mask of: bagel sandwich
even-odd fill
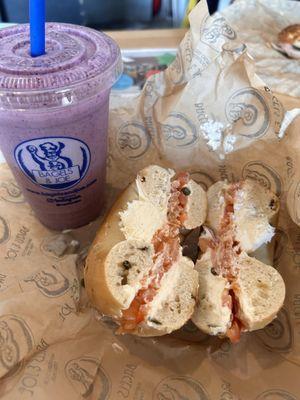
[[[127,333],[143,336],[160,336],[181,328],[190,318],[194,311],[198,286],[198,276],[192,260],[182,254],[181,233],[202,226],[207,216],[207,193],[184,172],[176,174],[173,170],[152,165],[139,172],[135,180],[121,195],[102,224],[87,257],[84,275],[86,289],[92,305],[102,313],[111,317],[119,324],[118,333]]]
[[[255,330],[263,328],[273,320],[282,306],[285,298],[285,285],[281,276],[275,268],[265,264],[249,254],[271,241],[276,229],[271,224],[279,210],[279,200],[276,195],[253,180],[247,179],[240,182],[234,183],[218,182],[208,189],[208,211],[206,225],[200,237],[199,242],[202,254],[196,263],[199,284],[197,301],[192,319],[199,329],[208,334],[223,337],[228,337],[234,343],[238,342],[242,332]]]

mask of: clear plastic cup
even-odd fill
[[[21,25],[0,30],[0,144],[3,154],[23,192],[25,197],[32,207],[37,217],[44,225],[57,230],[82,226],[94,219],[100,214],[105,198],[107,144],[107,132],[110,90],[122,72],[122,62],[119,47],[111,38],[102,33],[88,28],[67,24],[49,23],[46,27],[46,55],[34,58],[30,57],[29,25]]]

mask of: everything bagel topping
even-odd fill
[[[187,197],[191,191],[186,187],[190,178],[188,173],[178,173],[171,183],[170,197],[168,201],[167,217],[167,221],[162,228],[156,231],[152,239],[152,243],[154,247],[153,266],[148,277],[144,278],[142,282],[142,286],[131,303],[129,308],[122,311],[120,333],[133,331],[139,323],[145,320],[149,307],[149,303],[153,300],[161,285],[161,281],[164,275],[178,259],[180,252],[180,230],[187,217],[186,213]]]

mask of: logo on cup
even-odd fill
[[[5,219],[1,216],[0,217],[0,245],[3,244],[9,239],[10,235],[10,231],[9,226]]]
[[[176,400],[186,399],[193,400],[209,400],[208,395],[202,386],[200,382],[188,376],[170,376],[162,380],[156,388],[153,395],[153,400],[169,399]]]
[[[174,147],[187,147],[193,145],[198,139],[198,135],[196,127],[191,121],[188,117],[181,113],[174,112],[169,114],[167,118],[166,123],[160,125],[161,131],[167,146]],[[168,119],[171,120],[168,124]]]
[[[28,354],[33,348],[33,337],[31,332],[25,321],[19,317],[12,315],[5,315],[0,318],[0,365],[8,371],[12,369],[22,358],[24,354]]]
[[[281,180],[277,172],[272,168],[263,162],[261,161],[253,161],[246,164],[243,169],[242,174],[243,179],[250,178],[256,180],[263,186],[267,189],[271,190],[280,196],[281,190],[282,185]]]
[[[51,271],[46,271],[42,270],[35,273],[28,278],[27,277],[24,281],[28,283],[30,282],[34,283],[39,290],[42,294],[48,297],[56,297],[61,296],[67,292],[70,286],[69,280],[60,272],[53,265]]]
[[[257,138],[263,136],[269,128],[270,120],[270,111],[264,98],[259,91],[253,88],[244,88],[233,93],[226,103],[225,110],[228,121],[235,125],[235,130],[239,135],[251,138]]]
[[[0,188],[0,198],[5,201],[13,203],[22,203],[24,202],[24,198],[21,190],[17,185],[15,181],[11,179],[11,180],[1,183]]]
[[[68,380],[76,392],[76,393],[80,393],[83,398],[88,399],[93,393],[93,398],[97,398],[97,400],[107,400],[110,390],[110,383],[108,378],[106,374],[100,364],[100,362],[98,359],[91,357],[81,357],[76,359],[70,360],[65,366],[65,374]]]
[[[90,162],[90,152],[88,146],[80,140],[74,138],[62,137],[46,137],[39,139],[34,139],[23,142],[15,148],[15,158],[20,168],[23,172],[31,181],[40,186],[49,189],[56,190],[69,188],[75,185],[84,178],[89,168]]]
[[[142,157],[147,151],[151,143],[151,137],[144,126],[140,123],[136,122],[128,123],[121,126],[118,132],[117,131],[116,143],[120,153],[124,156],[129,159],[136,159]]]
[[[272,390],[268,390],[260,394],[255,400],[296,400],[299,398],[284,390],[278,389],[270,389]]]
[[[278,314],[277,318],[275,319],[262,330],[260,330],[256,333],[257,337],[261,340],[263,344],[268,350],[282,352],[288,352],[291,350],[293,342],[293,335],[288,313],[284,308]]]

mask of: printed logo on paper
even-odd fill
[[[21,190],[14,180],[13,181],[12,179],[5,182],[2,182],[0,186],[0,197],[1,199],[10,203],[24,203],[24,198]]]
[[[196,49],[193,54],[193,58],[191,63],[190,72],[193,78],[197,76],[197,75],[201,75],[202,72],[210,65],[211,61],[207,56],[198,49]]]
[[[87,356],[71,360],[65,365],[65,374],[68,380],[74,389],[75,393],[78,394],[79,393],[83,398],[88,399],[107,400],[110,392],[110,383],[108,378],[101,365],[100,366],[100,361],[96,358]]]
[[[168,116],[164,124],[160,124],[161,132],[164,140],[167,146],[180,148],[184,147],[188,147],[194,144],[198,139],[198,134],[196,126],[193,123],[187,116],[181,113],[175,112],[171,112]]]
[[[176,400],[188,399],[189,400],[209,400],[208,395],[200,382],[188,376],[170,376],[162,380],[156,388],[153,395],[153,400],[169,399]]]
[[[13,315],[4,315],[0,317],[0,365],[8,371],[12,369],[23,357],[25,355],[32,351],[34,343],[32,334],[28,326],[25,321],[21,318],[17,316]]]
[[[31,181],[40,186],[52,190],[66,189],[75,185],[83,179],[89,169],[90,163],[90,152],[88,146],[80,140],[74,138],[64,137],[44,137],[46,138],[34,139],[23,142],[15,148],[15,158],[20,168],[23,172]]]
[[[294,223],[300,224],[300,182],[298,182],[294,185],[291,185],[288,192],[288,202],[291,198],[292,202],[291,203],[292,205],[292,213],[291,213],[294,221],[296,222]]]
[[[33,274],[29,277],[24,280],[24,282],[29,283],[33,282],[42,294],[48,297],[58,297],[64,295],[68,291],[70,287],[70,283],[68,278],[66,277],[53,265],[51,269],[47,270],[41,270]]]
[[[230,25],[226,22],[225,18],[221,17],[216,18],[208,16],[204,23],[204,27],[201,34],[201,41],[218,51],[220,51],[224,43],[229,40],[235,40],[237,36],[236,33]]]
[[[225,110],[228,121],[234,125],[234,133],[250,138],[257,138],[263,136],[268,130],[270,123],[270,111],[264,98],[259,91],[253,88],[245,88],[234,92],[226,102]]]
[[[2,389],[1,394],[3,398],[7,395],[12,391],[14,390],[16,380],[19,380],[21,374],[24,370],[25,365],[26,361],[23,359],[13,367],[2,377],[1,378]]]
[[[291,324],[288,313],[285,309],[281,309],[276,319],[275,319],[262,330],[257,331],[256,335],[266,348],[271,351],[282,352],[289,352],[293,345],[293,336]]]
[[[278,389],[270,389],[272,390],[268,390],[260,394],[255,400],[298,400],[298,394],[297,396],[290,393],[284,390]]]
[[[6,243],[10,236],[10,231],[9,226],[6,220],[1,216],[0,217],[0,245]]]
[[[125,123],[127,124],[122,125],[117,133],[116,141],[117,147],[120,153],[126,158],[134,160],[139,158],[143,156],[147,151],[151,143],[151,137],[144,126],[144,125],[138,122]]]
[[[267,189],[271,190],[276,193],[277,196],[279,196],[281,192],[282,184],[279,175],[273,168],[261,161],[252,161],[248,163],[243,167],[242,175],[243,179],[248,178],[254,179]]]

